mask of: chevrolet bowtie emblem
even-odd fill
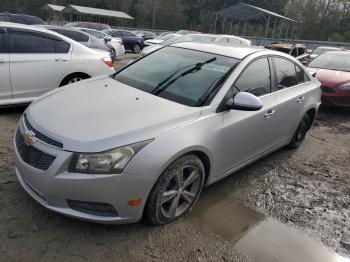
[[[28,146],[32,145],[35,141],[35,134],[33,132],[29,131],[25,131],[22,135],[25,145]]]

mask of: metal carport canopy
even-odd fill
[[[57,12],[61,12],[65,7],[63,6],[51,4],[46,4],[41,8],[44,10],[48,10]]]
[[[73,14],[80,14],[89,15],[109,17],[127,19],[134,19],[134,18],[123,12],[113,10],[101,9],[89,7],[73,5],[69,5],[61,11],[64,13]]]
[[[297,21],[270,11],[268,10],[257,7],[244,3],[240,3],[238,4],[216,12],[216,16],[219,17],[228,17],[233,18],[239,20],[248,20],[250,19],[264,17],[266,20],[265,14],[267,17],[272,16],[286,20],[292,22],[297,23]]]

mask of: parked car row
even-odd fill
[[[160,40],[156,41],[157,39],[146,41],[147,45],[148,45],[142,52],[143,55],[146,55],[157,50],[161,48],[172,44],[188,42],[207,43],[214,43],[226,45],[231,46],[250,46],[252,42],[246,39],[231,35],[222,35],[204,34],[198,33],[180,34],[172,34],[166,35],[160,38]]]
[[[107,51],[97,51],[87,47],[61,34],[43,28],[18,24],[4,22],[0,22],[0,77],[1,81],[0,90],[0,106],[29,103],[45,93],[58,87],[83,80],[84,79],[114,72],[113,63],[112,59]]]

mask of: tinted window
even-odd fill
[[[86,35],[82,33],[79,33],[82,35],[80,37],[82,42],[88,42],[89,40],[89,36]]]
[[[54,41],[56,41],[51,38],[47,38],[42,34],[38,34],[30,32],[12,32],[11,35],[11,52],[14,53],[55,53],[55,46]]]
[[[3,28],[0,28],[0,53],[4,53],[5,51],[5,32]]]
[[[7,21],[7,16],[4,14],[0,14],[0,21]]]
[[[298,56],[304,55],[306,51],[304,48],[298,48]]]
[[[112,35],[114,37],[121,37],[122,35],[123,34],[119,31],[113,31],[109,34]]]
[[[138,36],[132,33],[127,32],[123,32],[123,37],[136,37]]]
[[[274,58],[275,65],[277,74],[277,78],[278,88],[279,90],[297,85],[297,79],[295,65],[294,63],[288,60],[281,58]]]
[[[62,40],[61,41],[57,40],[55,40],[55,52],[58,53],[68,53],[70,49],[70,44]]]
[[[296,57],[298,56],[297,49],[298,48],[293,48],[290,54],[291,56]]]
[[[11,14],[9,14],[9,21],[15,23],[25,24],[25,22],[23,18],[19,15]]]
[[[69,30],[55,29],[51,29],[51,30],[63,35],[78,42],[86,42],[88,41],[83,41],[84,39],[82,38],[82,34],[80,32]]]
[[[310,81],[309,77],[307,75],[304,71],[305,70],[301,69],[298,65],[295,65],[296,69],[297,79],[298,84],[299,84]]]
[[[239,77],[234,86],[241,92],[247,92],[253,94],[257,96],[261,96],[270,93],[271,87],[271,81],[269,63],[267,58],[263,58],[253,62],[249,65]]]

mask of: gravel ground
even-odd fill
[[[0,261],[177,261],[250,261],[248,257],[238,252],[234,245],[238,237],[229,239],[198,220],[202,211],[222,201],[236,203],[234,208],[239,210],[248,208],[262,216],[272,217],[277,220],[302,230],[312,237],[321,241],[332,250],[344,255],[350,256],[350,110],[329,107],[321,109],[320,113],[304,144],[297,150],[282,149],[206,189],[192,215],[176,223],[161,227],[152,227],[143,223],[121,226],[111,226],[97,225],[70,219],[50,212],[35,203],[22,189],[15,176],[12,148],[12,138],[17,121],[25,107],[0,109]],[[229,209],[222,209],[221,217]],[[242,232],[238,230],[233,233],[239,236]],[[116,63],[129,63],[124,60]]]

